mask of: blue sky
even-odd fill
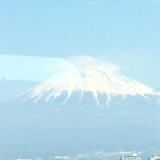
[[[56,58],[62,58],[79,55],[87,55],[92,56],[110,61],[120,66],[123,74],[152,87],[160,87],[160,64],[159,60],[160,56],[160,1],[158,0],[110,0],[44,0],[1,0],[0,3],[0,54],[0,67],[3,72],[8,72],[7,68],[10,67],[8,60],[5,63],[3,55],[11,55],[46,56]],[[19,59],[15,56],[10,56],[14,64],[12,66],[18,64]],[[26,72],[31,73],[31,67],[26,67]],[[9,76],[9,80],[13,77]],[[0,76],[3,76],[1,71]]]

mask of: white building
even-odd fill
[[[148,160],[160,160],[160,156],[154,156],[150,157],[150,159]]]
[[[134,152],[135,153],[124,155],[123,155],[118,159],[121,160],[141,160],[141,159],[138,155],[138,154]]]

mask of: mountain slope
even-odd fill
[[[39,83],[37,82],[30,81],[20,80],[7,80],[3,81],[0,81],[0,103],[2,103],[12,98],[14,98],[19,94],[26,91],[27,90],[33,87]]]
[[[139,148],[148,147],[152,148],[156,144],[160,144],[160,140],[159,136],[160,132],[159,118],[160,110],[158,103],[159,94],[153,89],[131,79],[121,76],[117,72],[117,67],[113,67],[112,65],[96,59],[88,57],[78,57],[67,60],[69,64],[64,66],[59,70],[54,70],[53,76],[46,82],[38,85],[0,106],[0,150],[4,150],[8,154],[17,155],[38,156],[42,155],[51,156],[88,152],[95,150],[115,150],[124,149],[138,150]]]
[[[120,95],[124,97],[128,95],[134,96],[136,95],[140,95],[144,97],[149,94],[152,95],[160,95],[155,90],[140,83],[132,79],[122,76],[115,72],[113,68],[111,71],[112,66],[104,62],[91,57],[81,56],[74,58],[68,60],[68,66],[62,69],[55,72],[52,77],[45,82],[36,86],[27,93],[29,98],[34,99],[36,103],[39,99],[43,99],[46,101],[53,100],[62,95],[66,91],[66,97],[63,101],[64,104],[73,94],[77,93],[79,98],[78,99],[79,102],[83,98],[83,94],[88,92],[92,93],[92,94],[95,99],[97,104],[100,104],[99,99],[98,100],[99,95],[103,95],[105,99],[105,103],[108,104],[112,96],[118,96]]]

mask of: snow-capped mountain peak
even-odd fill
[[[85,56],[81,56],[68,59],[67,58],[68,64],[64,66],[59,70],[54,71],[53,76],[45,82],[32,88],[29,93],[29,98],[33,98],[37,101],[42,98],[46,101],[52,100],[60,96],[64,91],[68,93],[64,103],[76,92],[80,94],[79,102],[83,98],[83,93],[87,92],[91,92],[96,100],[97,104],[99,104],[98,95],[100,94],[105,95],[106,99],[106,104],[108,104],[112,95],[116,96],[119,95],[125,96],[128,95],[133,95],[133,96],[138,94],[145,97],[146,94],[156,95],[157,94],[153,89],[142,84],[134,80],[120,75],[116,72],[119,68],[115,65],[111,63],[99,60],[91,57]]]

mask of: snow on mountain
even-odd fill
[[[73,58],[66,59],[67,63],[63,64],[58,68],[55,66],[51,66],[52,71],[53,69],[53,74],[50,79],[43,83],[36,86],[30,90],[28,94],[29,94],[28,98],[33,98],[36,102],[42,98],[46,101],[53,100],[61,95],[64,91],[68,93],[64,103],[76,92],[80,94],[79,102],[83,97],[84,92],[91,92],[99,105],[98,94],[105,95],[106,99],[106,104],[108,104],[112,96],[116,96],[121,95],[125,97],[127,95],[135,96],[136,95],[140,95],[144,97],[149,94],[152,95],[159,95],[155,90],[151,88],[132,79],[119,75],[118,70],[119,72],[119,67],[111,63],[100,60],[92,57],[84,56],[71,57]]]

